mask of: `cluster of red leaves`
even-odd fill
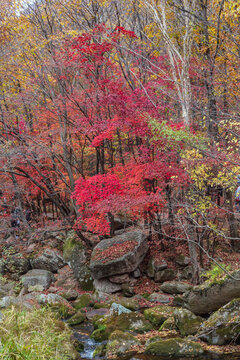
[[[131,251],[136,247],[137,243],[137,241],[131,240],[122,243],[116,244],[114,244],[108,248],[103,250],[99,249],[95,249],[93,255],[92,260],[96,261],[100,261],[103,263],[107,262],[107,261],[116,259]]]

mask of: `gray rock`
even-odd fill
[[[56,272],[66,264],[61,254],[56,250],[54,250],[46,249],[43,253],[43,254],[31,260],[31,265],[33,269],[42,269],[47,270],[52,272]]]
[[[70,231],[64,243],[63,251],[63,255],[64,259],[69,265],[78,281],[80,286],[82,290],[89,291],[93,290],[93,280],[86,257],[85,250],[81,241],[76,236],[75,231]]]
[[[222,306],[226,304],[233,299],[240,297],[240,281],[233,279],[228,276],[227,275],[224,279],[214,282],[209,283],[208,281],[199,286],[196,286],[190,291],[184,295],[185,306],[191,311],[196,314],[207,314],[219,309]],[[236,279],[240,279],[240,270],[233,272],[232,274]]]
[[[156,272],[163,270],[167,268],[167,264],[165,260],[160,260],[152,258],[150,258],[147,267],[147,274],[150,278],[154,278]]]
[[[141,276],[141,272],[140,269],[136,269],[133,273],[132,276],[135,278],[139,278]]]
[[[28,258],[25,258],[23,254],[19,253],[8,257],[5,261],[5,272],[7,273],[14,274],[10,276],[16,280],[18,280],[20,276],[28,272],[31,268],[30,263]]]
[[[151,302],[162,303],[169,303],[171,301],[171,297],[168,295],[161,293],[153,293],[149,296],[148,300]]]
[[[132,335],[126,332],[115,330],[110,336],[106,349],[106,357],[109,358],[113,356],[119,356],[127,354],[130,350],[132,346],[139,345],[141,345],[140,344],[139,340]]]
[[[54,280],[54,275],[50,272],[46,270],[38,269],[35,269],[31,270],[26,274],[21,277],[21,280],[24,286],[28,288],[29,286],[42,285],[44,289],[44,290],[48,289],[50,285]]]
[[[175,360],[175,357],[186,357],[190,356],[191,358],[194,357],[202,355],[204,351],[202,347],[199,343],[190,341],[186,339],[176,338],[172,338],[174,339],[162,339],[155,342],[150,343],[147,347],[145,351],[145,353],[152,355],[164,356],[169,357],[173,357]]]
[[[93,250],[90,264],[90,268],[93,274],[93,278],[99,279],[119,274],[129,273],[134,271],[142,261],[146,254],[148,250],[148,244],[146,235],[140,232],[129,232],[122,235],[117,236],[113,238],[107,239],[100,242]]]
[[[118,284],[120,284],[130,281],[129,274],[124,274],[120,275],[115,275],[108,278],[111,282]]]
[[[177,281],[167,281],[169,282],[164,282],[160,287],[160,289],[166,293],[173,294],[182,294],[191,289],[192,289],[193,286],[189,284],[183,282]]]
[[[178,254],[180,255],[177,255],[176,259],[176,263],[180,266],[184,266],[182,267],[189,265],[191,261],[192,260],[188,257],[182,254]]]
[[[52,294],[41,294],[38,296],[38,300],[39,304],[46,305],[69,305],[68,301],[62,297],[56,294],[50,293]]]
[[[200,328],[198,335],[201,339],[212,345],[222,345],[232,343],[239,343],[240,337],[240,298],[233,300],[221,308],[210,316],[207,321],[204,322]]]
[[[7,296],[3,297],[0,301],[0,308],[6,308],[12,305],[16,305],[18,302],[17,298],[13,296]]]
[[[119,315],[123,313],[131,313],[131,310],[128,309],[121,305],[116,303],[112,303],[111,307],[110,308],[110,313],[111,315],[115,314]]]
[[[180,308],[181,309],[176,309],[173,314],[176,328],[177,328],[182,336],[195,335],[197,332],[200,326],[203,322],[204,321],[201,317],[197,316],[190,311],[186,309]]]
[[[173,280],[175,279],[176,275],[175,271],[172,269],[167,269],[163,270],[160,270],[156,272],[155,271],[154,280],[156,282],[163,282]]]
[[[92,320],[96,315],[103,316],[109,315],[109,309],[105,308],[99,308],[101,309],[96,309],[86,312],[86,317],[88,320]]]
[[[94,282],[94,286],[97,291],[110,294],[113,293],[120,291],[122,288],[122,286],[121,285],[110,282],[108,279],[95,279]]]
[[[183,270],[182,269],[179,275],[179,280],[191,280],[193,275],[193,269],[192,265],[190,265],[186,266]]]

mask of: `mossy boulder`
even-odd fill
[[[101,341],[109,339],[110,334],[116,330],[127,331],[133,331],[139,333],[143,333],[152,330],[153,328],[150,322],[144,318],[143,314],[135,313],[125,313],[118,315],[107,316],[102,318],[95,322],[95,326],[98,328],[92,333],[91,337],[97,341]]]
[[[85,314],[83,314],[80,310],[75,314],[72,317],[65,322],[69,325],[78,325],[85,321],[86,317]]]
[[[68,263],[72,270],[76,278],[77,279],[82,290],[89,291],[93,290],[93,279],[91,275],[91,272],[87,263],[87,259],[83,245],[81,241],[77,237],[74,231],[70,231],[67,236],[64,242],[63,249],[63,256],[64,260]]]
[[[106,354],[107,358],[114,356],[118,356],[123,355],[130,352],[132,347],[138,345],[140,345],[140,342],[131,334],[122,331],[116,330],[110,335],[109,340],[107,344],[106,350]]]
[[[93,353],[93,358],[94,358],[98,357],[97,358],[105,356],[106,352],[106,344],[102,344],[98,346],[97,346]]]
[[[75,301],[74,300],[73,307],[78,310],[88,306],[92,305],[92,299],[90,294],[84,294],[80,295]]]
[[[203,348],[202,347],[199,343],[179,338],[172,338],[174,339],[161,340],[154,342],[150,343],[147,347],[145,351],[146,354],[161,356],[182,357],[187,356],[196,357],[203,354],[204,352]]]
[[[230,343],[239,343],[240,337],[240,298],[233,300],[221,308],[210,316],[207,321],[204,322],[200,328],[198,335],[200,338],[210,344],[217,345],[222,345]]]
[[[175,321],[173,316],[171,316],[166,320],[165,320],[159,329],[159,331],[168,330],[175,330],[176,326],[175,328]]]
[[[203,322],[204,320],[199,316],[197,316],[190,311],[186,309],[180,308],[181,309],[176,309],[173,314],[174,319],[176,328],[177,328],[182,336],[185,336],[192,335],[196,334],[200,326]]]
[[[240,281],[236,279],[240,279],[240,269],[231,274],[231,276],[228,275],[221,279],[212,281],[211,282],[207,281],[201,285],[195,287],[188,293],[184,297],[185,305],[189,310],[198,315],[211,313],[217,310],[224,305],[235,298],[240,298]]]
[[[157,328],[162,325],[162,323],[170,317],[173,313],[175,309],[175,308],[169,306],[159,305],[161,306],[156,306],[145,310],[144,313],[145,318],[148,320]]]

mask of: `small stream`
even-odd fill
[[[88,359],[93,359],[93,353],[97,346],[106,342],[99,343],[89,337],[94,328],[91,323],[85,324],[85,323],[77,327],[74,327],[75,332],[74,333],[74,337],[79,341],[84,344],[84,351],[80,353],[81,360]],[[178,357],[177,360],[240,360],[240,354],[236,355],[230,355],[208,354],[200,357],[189,358],[191,357]],[[176,360],[176,358],[171,357],[167,357],[154,356],[142,354],[136,354],[135,356],[131,355],[123,357],[119,357],[118,360]],[[100,359],[104,360],[106,357],[99,357],[95,360]]]

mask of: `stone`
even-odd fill
[[[161,305],[159,306],[155,306],[148,309],[144,310],[144,315],[147,320],[148,320],[157,328],[162,325],[162,323],[166,320],[171,316],[172,316],[175,309],[175,308],[168,306]]]
[[[129,232],[114,237],[109,239],[103,240],[98,244],[95,247],[93,251],[90,264],[90,268],[95,279],[100,279],[106,277],[133,272],[139,265],[142,261],[146,254],[148,250],[148,245],[147,236],[140,232]]]
[[[86,315],[85,315],[80,311],[79,311],[70,318],[66,320],[66,322],[67,324],[72,326],[81,324],[81,323],[85,321],[86,317]]]
[[[129,354],[129,352],[133,346],[140,345],[140,343],[138,339],[132,335],[126,332],[125,332],[117,330],[110,335],[109,340],[106,347],[106,357],[109,358],[115,356],[119,356],[127,354]]]
[[[44,290],[48,289],[50,285],[54,280],[54,275],[50,272],[46,270],[36,269],[35,269],[28,271],[26,274],[21,277],[22,284],[26,287],[28,288],[29,286],[42,285],[44,289]]]
[[[28,286],[28,291],[31,292],[43,292],[44,290],[44,289],[43,285],[38,284],[33,286]]]
[[[20,276],[28,272],[31,268],[30,263],[28,258],[25,258],[23,254],[19,253],[11,256],[9,255],[7,259],[6,258],[4,264],[5,272],[12,275],[10,276],[13,278],[15,279],[13,280],[17,280],[21,277]]]
[[[232,275],[236,280],[228,276],[224,277],[223,279],[210,282],[207,281],[201,285],[193,287],[193,289],[184,295],[185,306],[191,311],[197,315],[206,314],[210,313],[217,310],[224,305],[235,298],[240,297],[240,281],[236,279],[240,279],[240,269],[232,273]]]
[[[86,312],[86,318],[89,320],[93,320],[94,317],[98,316],[100,317],[105,316],[109,314],[109,309],[103,308],[99,308],[101,309],[94,309]]]
[[[78,310],[83,308],[86,307],[90,306],[92,303],[92,299],[91,295],[86,293],[87,294],[83,294],[79,296],[73,304],[73,307]]]
[[[184,267],[190,264],[191,260],[190,258],[182,254],[178,254],[176,258],[176,263],[180,266]]]
[[[95,324],[98,328],[91,334],[91,338],[97,341],[103,341],[109,338],[110,334],[116,330],[127,331],[133,331],[137,333],[143,333],[152,330],[153,328],[150,322],[145,319],[143,315],[139,313],[132,312],[130,313],[123,313],[119,315],[106,316],[105,318],[100,318]]]
[[[110,308],[110,313],[111,315],[115,314],[119,315],[123,313],[131,313],[131,310],[130,310],[126,308],[120,304],[114,303],[113,302]]]
[[[177,328],[182,336],[195,335],[198,331],[200,326],[203,322],[204,320],[199,316],[197,316],[190,311],[186,309],[180,308],[181,309],[176,309],[173,313],[173,315],[175,323],[176,328]]]
[[[17,298],[13,296],[4,296],[0,301],[0,308],[6,308],[12,305],[16,305],[18,302]]]
[[[166,304],[170,302],[172,298],[168,295],[161,293],[151,293],[148,299],[151,302],[161,303],[165,304],[166,302]]]
[[[3,296],[8,296],[8,295],[10,296],[14,294],[15,294],[15,283],[10,281],[8,282],[3,281],[6,279],[2,278],[4,279],[0,280],[0,298],[5,297]]]
[[[69,289],[65,291],[62,290],[58,292],[58,295],[62,296],[64,298],[69,301],[73,301],[77,299],[79,295],[79,294],[76,290],[72,289]]]
[[[193,275],[193,269],[192,265],[190,265],[186,266],[183,270],[182,269],[179,275],[179,280],[191,280]]]
[[[37,299],[39,304],[42,305],[49,305],[59,313],[59,315],[65,318],[70,316],[74,314],[75,312],[74,308],[73,308],[67,300],[60,296],[56,294],[51,293],[49,294],[42,294],[38,295]]]
[[[126,308],[130,310],[135,311],[139,310],[140,307],[139,302],[146,300],[141,296],[139,295],[136,295],[130,298],[128,297],[118,297],[117,302]]]
[[[202,347],[199,343],[187,340],[188,339],[174,338],[173,339],[159,340],[155,342],[150,343],[147,347],[145,351],[146,354],[161,356],[172,357],[182,357],[187,356],[196,357],[201,355],[205,352],[204,351]]]
[[[175,324],[174,316],[170,316],[167,320],[165,320],[159,329],[159,331],[168,330],[174,330],[176,329]]]
[[[94,351],[92,357],[95,358],[99,359],[100,358],[104,357],[106,353],[106,344],[100,344],[102,345],[98,345]]]
[[[163,259],[164,260],[155,259],[151,257],[148,262],[147,269],[147,274],[150,278],[154,278],[156,272],[163,270],[167,268],[167,264],[165,260]]]
[[[79,284],[73,272],[69,266],[67,265],[60,269],[59,269],[57,274],[55,275],[56,279],[55,287],[60,288],[64,291],[70,290],[74,290],[79,288]]]
[[[134,286],[129,285],[131,284],[126,283],[124,284],[122,284],[122,292],[125,297],[131,297],[135,295],[135,291]]]
[[[107,279],[94,279],[94,282],[93,282],[95,290],[98,291],[111,294],[119,291],[123,288],[122,287],[120,284],[116,284],[111,282]]]
[[[160,287],[161,290],[166,293],[173,294],[182,294],[186,292],[187,291],[191,290],[193,286],[189,284],[183,282],[177,281],[167,281],[169,282],[164,282]]]
[[[123,274],[121,275],[115,275],[108,278],[111,282],[118,284],[126,283],[126,282],[130,281],[129,274]]]
[[[93,291],[93,280],[85,252],[82,242],[77,237],[74,231],[70,231],[67,236],[64,242],[63,249],[63,254],[64,260],[68,263],[74,274],[82,290],[87,291]]]
[[[174,270],[172,269],[167,269],[163,270],[160,270],[156,272],[155,271],[154,280],[155,282],[159,282],[161,283],[167,281],[174,280],[176,276],[176,274]]]
[[[141,272],[139,268],[138,268],[133,272],[132,276],[137,279],[141,276]]]
[[[50,271],[54,273],[56,272],[65,265],[65,262],[62,256],[59,251],[56,250],[46,249],[41,255],[31,260],[31,265],[33,269],[42,269]]]
[[[240,338],[240,298],[231,301],[212,314],[201,326],[197,335],[201,339],[212,345],[220,345],[237,343],[238,345]]]

